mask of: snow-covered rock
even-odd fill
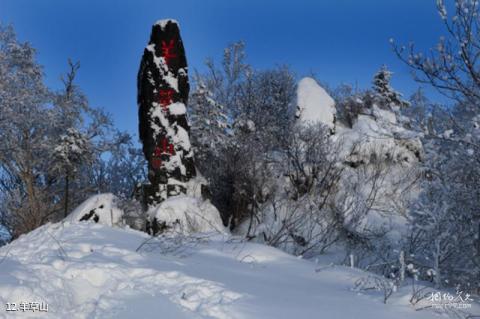
[[[340,152],[339,157],[344,168],[336,198],[336,202],[345,210],[347,221],[355,216],[362,215],[361,219],[357,221],[355,231],[360,233],[364,232],[385,230],[392,240],[398,239],[401,233],[407,230],[407,215],[409,204],[419,195],[419,187],[417,183],[420,171],[420,163],[423,158],[423,147],[419,135],[402,127],[393,111],[381,109],[375,105],[370,109],[366,109],[364,114],[359,114],[353,123],[352,128],[337,124],[335,133],[331,138],[332,143],[337,144]]]
[[[203,200],[189,196],[178,195],[180,196],[170,197],[155,207],[150,209],[147,214],[152,222],[155,218],[158,224],[183,234],[190,234],[202,232],[213,232],[228,233],[223,224],[219,213],[215,206],[212,205],[209,200]]]
[[[341,144],[341,149],[342,155],[347,161],[355,166],[368,163],[372,160],[382,159],[386,162],[395,162],[409,167],[422,160],[423,152],[423,148],[419,135],[405,129],[397,124],[395,114],[389,111],[379,109],[374,107],[371,114],[365,114],[359,115],[351,128],[345,127],[339,125],[336,134],[331,139]]]
[[[336,112],[334,100],[330,96],[313,78],[307,77],[301,80],[298,84],[297,93],[297,111],[296,116],[304,123],[313,123],[320,122],[324,124],[328,127],[333,130],[335,125],[335,116]]]
[[[109,193],[103,194],[95,195],[87,199],[65,218],[65,220],[73,222],[78,221],[94,221],[94,222],[110,226],[119,225],[123,224],[123,212],[117,205],[118,199],[114,194]]]

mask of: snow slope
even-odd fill
[[[366,274],[359,270],[346,268],[342,266],[330,267],[299,259],[273,248],[218,235],[151,239],[144,233],[128,229],[120,229],[90,222],[67,222],[46,225],[16,240],[0,249],[1,270],[0,277],[0,302],[46,302],[49,306],[48,313],[31,312],[19,313],[0,311],[0,317],[43,318],[268,318],[381,318],[385,319],[416,318],[422,319],[439,318],[434,313],[427,311],[414,311],[408,304],[407,293],[397,292],[385,306],[380,295],[364,295],[352,291],[353,282]]]

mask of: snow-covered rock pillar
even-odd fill
[[[148,177],[151,185],[145,189],[147,205],[155,205],[172,196],[187,192],[184,183],[196,175],[189,137],[189,127],[186,114],[186,107],[188,99],[189,87],[186,58],[178,23],[174,20],[159,20],[153,25],[149,43],[145,49],[141,62],[137,80],[138,88],[139,128],[140,138],[143,144],[143,151],[148,163]]]

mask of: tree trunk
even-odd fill
[[[65,186],[65,196],[64,213],[64,217],[67,217],[68,213],[69,194],[69,176],[68,171],[65,178],[66,185]]]
[[[479,258],[480,256],[480,221],[478,227],[477,243],[477,254]]]
[[[436,238],[435,243],[434,261],[435,279],[435,288],[440,288],[441,286],[441,282],[440,263],[440,259],[441,251],[440,240]]]

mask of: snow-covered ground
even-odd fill
[[[203,235],[184,237],[152,239],[147,234],[129,229],[113,228],[91,222],[66,222],[46,225],[16,240],[0,249],[0,300],[2,304],[28,302],[48,303],[48,312],[7,312],[3,308],[0,317],[43,318],[276,318],[381,318],[385,319],[416,318],[440,318],[430,310],[416,311],[408,304],[410,288],[396,292],[384,305],[381,294],[356,292],[352,290],[356,280],[367,275],[362,271],[341,266],[330,266],[300,259],[270,247],[241,241],[224,235]]]

